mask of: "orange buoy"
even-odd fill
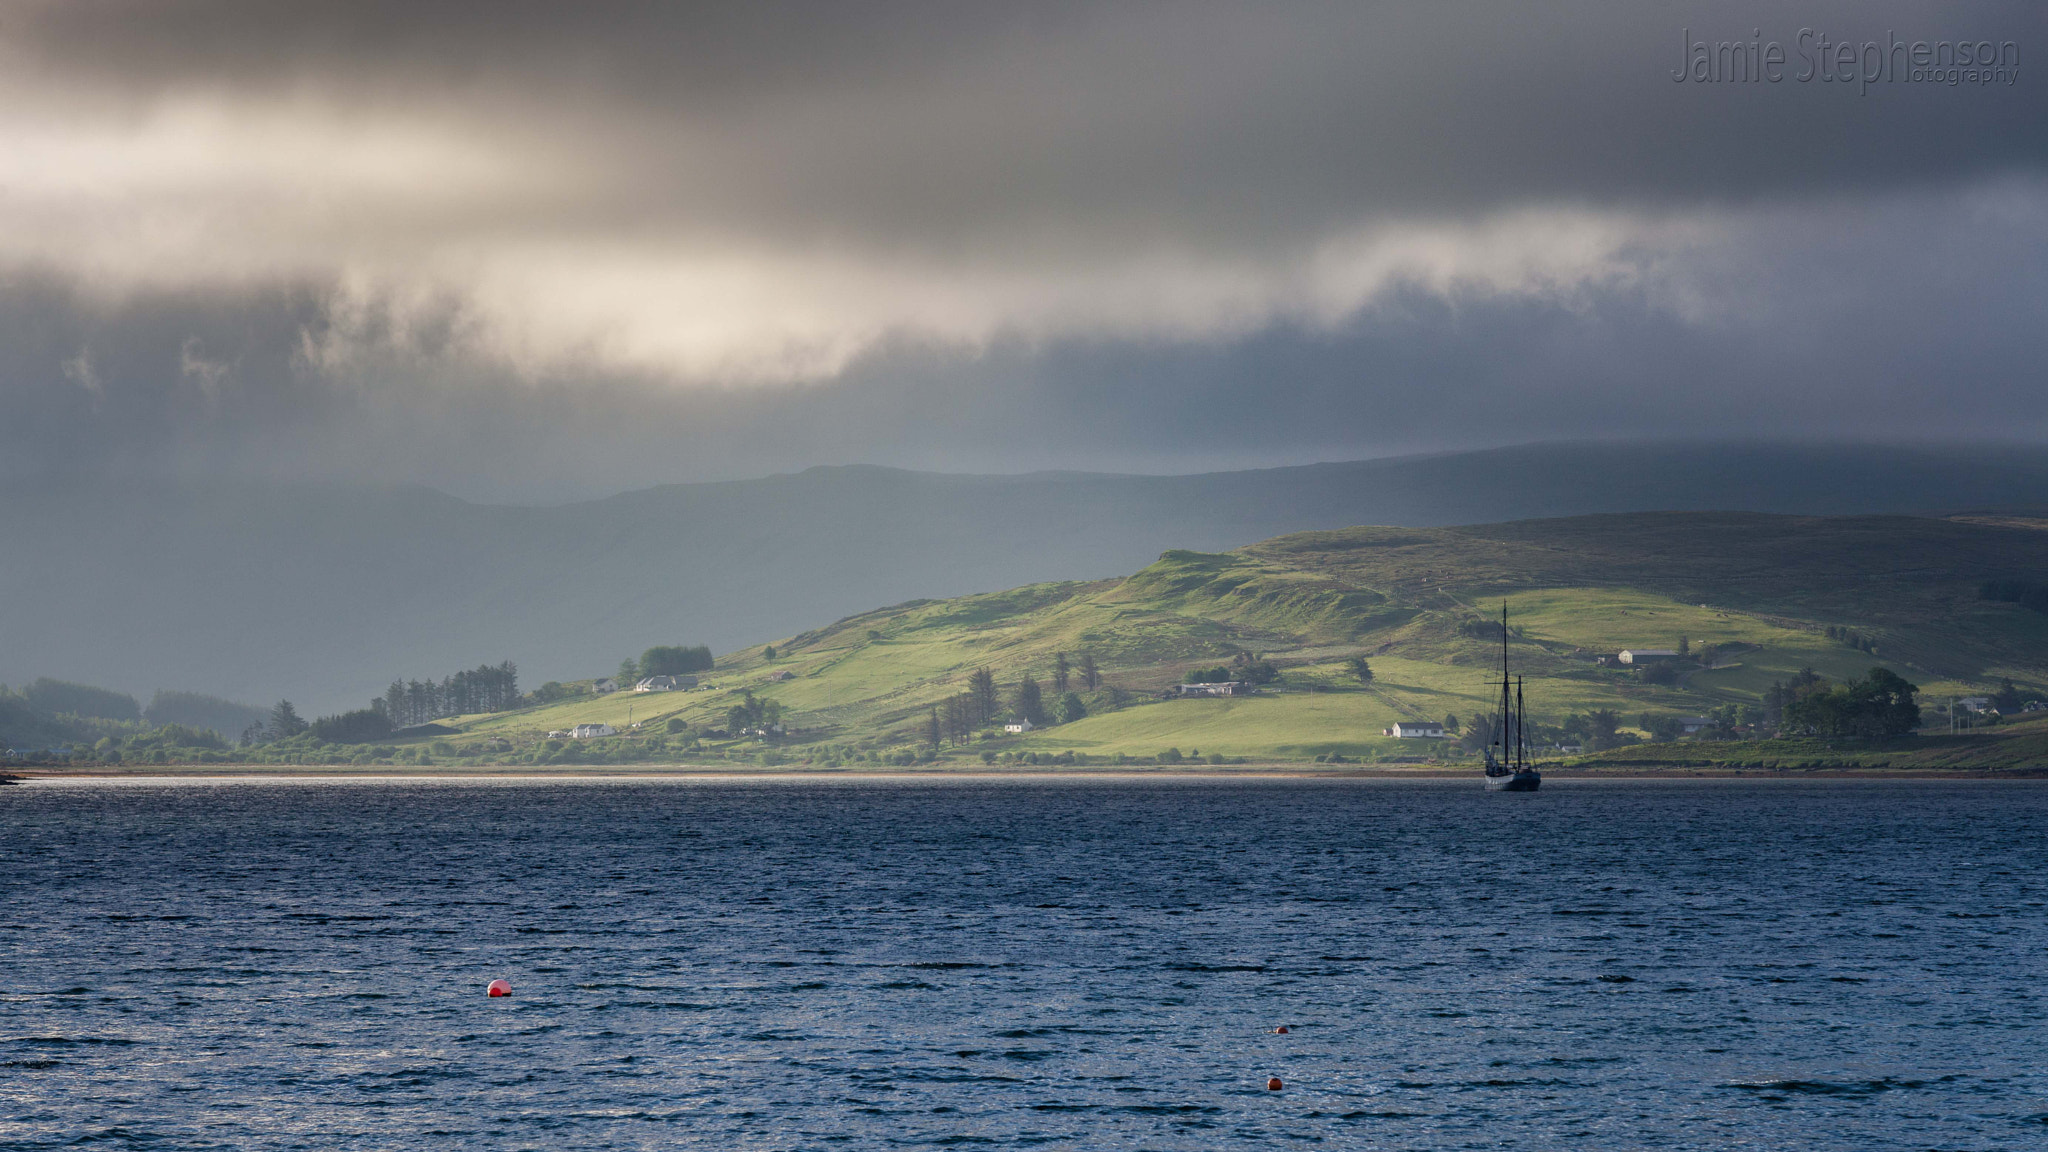
[[[1274,1030],[1275,1034],[1289,1034],[1289,1029],[1287,1026],[1283,1025],[1278,1027]]]
[[[1284,1086],[1281,1080],[1276,1077],[1268,1079],[1267,1086],[1268,1091],[1281,1091]]]
[[[511,986],[505,979],[493,979],[487,987],[487,995],[494,998],[499,997],[509,997],[511,993]]]

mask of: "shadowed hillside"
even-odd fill
[[[1687,509],[1854,513],[2048,506],[2048,451],[1663,445],[1563,445],[1181,477],[1044,474],[1015,477],[947,476],[848,466],[740,482],[668,486],[552,509],[472,505],[431,491],[151,485],[50,492],[16,486],[0,502],[0,535],[9,545],[0,580],[0,682],[20,683],[42,676],[107,685],[143,697],[167,685],[257,702],[290,696],[311,713],[358,705],[392,679],[514,659],[526,684],[598,675],[653,643],[707,643],[722,651],[884,603],[1134,572],[1169,548],[1215,553],[1283,534],[1361,524],[1429,526],[1602,512]],[[1431,603],[1421,592],[1455,564],[1475,574],[1562,565],[1591,581],[1620,562],[1680,597],[1691,574],[1734,597],[1769,594],[1825,613],[1831,592],[1770,584],[1782,561],[1842,548],[1883,551],[1880,526],[1822,541],[1782,540],[1771,560],[1729,560],[1698,530],[1602,525],[1608,543],[1566,537],[1597,528],[1536,523],[1492,529],[1495,546],[1450,548],[1449,537],[1387,535],[1292,542],[1285,576],[1268,569],[1254,592],[1227,592],[1199,569],[1279,558],[1277,543],[1235,559],[1149,573],[1123,596],[1149,598],[1144,581],[1194,582],[1158,591],[1157,606],[1213,607],[1219,619],[1319,634],[1386,628],[1378,616]]]

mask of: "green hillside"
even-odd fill
[[[1852,679],[1880,664],[1921,685],[1924,699],[1989,691],[2003,677],[2038,695],[2048,686],[2048,615],[1977,597],[1981,581],[2048,574],[2048,534],[2037,521],[1663,513],[1582,517],[1441,529],[1365,528],[1287,535],[1229,553],[1171,552],[1125,580],[1030,585],[1009,591],[881,608],[791,637],[722,657],[699,691],[576,697],[542,708],[455,720],[457,753],[480,737],[501,737],[544,758],[601,759],[605,745],[666,759],[841,763],[918,745],[929,710],[987,667],[1005,691],[1026,675],[1049,682],[1057,653],[1093,655],[1104,687],[1084,694],[1089,716],[1015,737],[987,731],[947,756],[1078,753],[1091,763],[1177,751],[1268,762],[1329,756],[1381,761],[1449,754],[1445,742],[1386,739],[1379,730],[1398,719],[1468,718],[1489,710],[1498,643],[1483,633],[1505,599],[1513,616],[1512,657],[1539,723],[1602,708],[1625,717],[1698,715],[1725,704],[1758,703],[1767,687],[1808,667],[1832,679]],[[1243,699],[1158,699],[1189,670],[1243,654],[1261,654],[1280,670],[1278,681]],[[1711,663],[1662,686],[1593,659],[1625,647],[1677,648],[1682,636],[1693,651],[1713,647]],[[789,734],[768,740],[714,736],[744,692],[779,703]],[[627,733],[616,740],[545,744],[547,731],[605,722]],[[1361,686],[1344,665],[1359,654],[1369,658],[1376,679]],[[1852,632],[1856,645],[1828,636],[1830,628]]]

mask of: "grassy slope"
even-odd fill
[[[462,721],[468,731],[527,739],[581,722],[661,721],[679,715],[699,728],[715,724],[744,687],[781,701],[804,741],[877,746],[908,739],[929,705],[962,689],[973,668],[989,666],[1005,684],[1028,672],[1046,681],[1056,652],[1093,652],[1110,681],[1135,693],[1135,705],[993,746],[1147,755],[1166,748],[1288,760],[1333,751],[1378,758],[1423,755],[1428,745],[1378,736],[1393,719],[1484,712],[1497,648],[1459,633],[1458,623],[1492,615],[1505,598],[1521,631],[1512,653],[1538,720],[1604,706],[1624,713],[1686,713],[1756,697],[1771,682],[1809,665],[1832,677],[1851,677],[1881,662],[1934,692],[1980,690],[2002,674],[2033,688],[2048,684],[2048,616],[1974,599],[1981,578],[2048,572],[2048,534],[2023,525],[1893,517],[1808,518],[1740,514],[1676,513],[1602,516],[1446,529],[1364,528],[1283,536],[1230,554],[1171,552],[1127,580],[1033,585],[997,593],[883,608],[780,641],[772,666],[757,648],[722,657],[706,691],[582,698],[539,709]],[[1245,700],[1148,700],[1193,664],[1212,663],[1239,648],[1269,654],[1287,672],[1279,688]],[[1695,645],[1737,642],[1751,647],[1674,688],[1649,688],[1586,657],[1627,646],[1672,647],[1683,634]],[[1845,625],[1878,641],[1877,658],[1824,637],[1825,625]],[[1346,681],[1341,662],[1363,652],[1379,674],[1372,692]],[[767,674],[784,669],[796,678],[769,684]]]

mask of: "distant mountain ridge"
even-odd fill
[[[704,643],[722,651],[892,602],[1135,572],[1169,549],[1222,551],[1287,533],[1368,524],[1427,527],[1614,512],[1710,510],[1815,514],[1927,513],[2048,507],[2048,448],[1667,444],[1553,444],[1183,477],[1045,473],[1016,476],[944,475],[868,466],[823,467],[753,480],[662,486],[554,508],[471,504],[430,490],[210,483],[13,487],[0,502],[0,681],[19,683],[44,675],[148,693],[174,687],[258,702],[289,696],[308,714],[359,705],[395,677],[434,676],[482,662],[518,661],[525,684],[606,673],[623,657],[656,643]]]

